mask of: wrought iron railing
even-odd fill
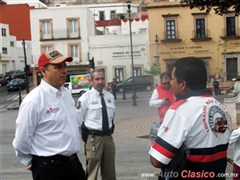
[[[54,29],[53,31],[49,31],[47,34],[46,31],[40,30],[40,36],[41,38],[39,39],[44,40],[61,39],[77,38],[81,38],[80,33],[80,28],[77,28],[76,32],[70,32],[70,30],[68,29]]]
[[[192,38],[197,39],[206,38],[210,38],[210,30],[208,29],[203,29],[200,31],[199,31],[196,29],[192,31]]]
[[[240,36],[240,28],[235,28],[231,29],[227,28],[223,28],[222,31],[222,36],[225,37],[235,37]]]

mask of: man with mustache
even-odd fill
[[[115,100],[113,94],[105,90],[104,91],[105,81],[105,77],[103,71],[100,69],[94,69],[91,74],[92,85],[92,89],[82,95],[79,99],[77,103],[77,111],[80,124],[82,124],[81,128],[82,130],[82,136],[85,143],[84,147],[85,151],[86,159],[86,174],[89,180],[97,180],[97,177],[99,166],[101,171],[101,176],[103,180],[116,180],[115,161],[115,146],[112,135],[114,128],[113,119],[114,121],[115,107]]]

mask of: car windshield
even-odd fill
[[[16,71],[10,71],[5,74],[8,75],[15,73],[14,72]]]
[[[129,79],[128,80],[127,78],[126,83],[132,83],[133,79],[131,78]]]
[[[11,83],[8,84],[15,85],[19,83],[19,80],[15,79],[9,82]]]

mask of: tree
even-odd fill
[[[191,9],[196,8],[197,8],[202,11],[206,9],[206,12],[210,12],[212,8],[213,8],[216,14],[220,15],[227,14],[232,10],[234,11],[236,16],[239,16],[240,12],[240,0],[182,0],[180,1],[182,6],[187,5],[189,5]]]
[[[160,68],[157,64],[156,62],[155,62],[151,65],[150,70],[145,69],[144,72],[147,74],[152,75],[152,77],[156,76],[160,77],[161,73],[161,69]],[[151,82],[152,84],[152,88],[153,86],[153,82]]]

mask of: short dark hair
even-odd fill
[[[92,75],[96,72],[102,72],[104,74],[103,70],[99,68],[97,68],[91,71],[91,78],[93,81],[94,75]]]
[[[178,83],[185,81],[187,85],[192,91],[195,90],[204,89],[206,88],[207,80],[207,71],[204,63],[201,59],[194,57],[186,57],[178,60],[174,63],[175,70],[174,75],[176,78]]]
[[[167,71],[165,72],[160,75],[161,82],[163,78],[170,78],[171,80],[171,73]]]

